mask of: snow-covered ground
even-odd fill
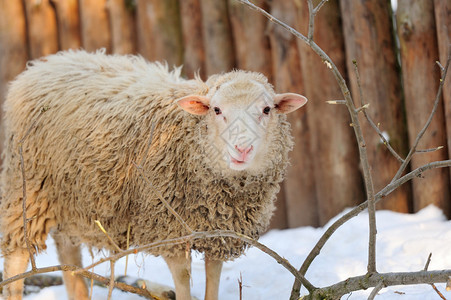
[[[430,206],[413,215],[402,214],[386,211],[377,211],[378,232],[377,239],[377,267],[379,272],[418,271],[423,269],[429,253],[433,253],[429,270],[451,269],[451,221],[447,221],[438,208]],[[238,279],[242,276],[243,288],[243,299],[288,299],[293,281],[293,276],[270,257],[256,249],[250,249],[245,256],[224,265],[220,289],[220,299],[239,299]],[[332,284],[352,276],[364,274],[366,269],[368,230],[367,213],[362,213],[339,229],[326,245],[319,257],[315,260],[306,276],[314,285],[323,286]],[[323,228],[304,227],[286,230],[273,230],[261,237],[260,241],[290,261],[295,267],[299,266],[327,226]],[[151,281],[173,286],[170,273],[162,259],[140,254],[129,258],[128,275],[147,279]],[[428,285],[390,287],[381,290],[377,299],[394,299],[413,300],[440,299],[434,290]],[[194,256],[192,271],[192,292],[195,297],[202,299],[205,285],[203,259],[199,256]],[[44,288],[40,293],[27,296],[26,300],[64,300],[68,298],[63,286]],[[48,240],[48,252],[37,257],[37,266],[42,267],[58,264],[53,241]],[[355,292],[351,295],[346,295],[342,299],[366,299],[371,290]],[[113,299],[129,300],[142,298],[135,295],[114,291]],[[93,299],[106,299],[107,292],[105,288],[95,287]],[[95,272],[107,276],[109,272],[109,263],[95,268]],[[117,262],[115,271],[117,275],[124,274],[125,259]],[[451,292],[446,292],[444,284],[437,284],[438,289],[450,300]],[[85,248],[84,253],[84,264],[88,265],[93,261]],[[100,253],[97,258],[103,257]]]

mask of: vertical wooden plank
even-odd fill
[[[417,134],[424,125],[432,109],[435,96],[437,91],[439,76],[439,70],[434,61],[439,59],[435,23],[433,1],[425,0],[410,1],[406,0],[399,0],[397,14],[398,33],[400,41],[402,69],[409,136],[410,144],[414,141]],[[450,214],[449,168],[430,170],[419,178],[413,179],[414,210],[418,210],[430,204],[434,204],[443,209],[446,214]],[[429,128],[419,145],[419,149],[428,149],[446,145],[445,121],[442,102],[441,102]],[[416,168],[428,162],[447,159],[446,149],[429,153],[420,153],[415,155],[412,160],[412,168]]]
[[[451,42],[451,0],[434,0],[434,6],[436,25],[437,36],[440,61],[443,64],[445,64]],[[445,81],[443,89],[443,96],[445,116],[446,125],[448,154],[448,159],[451,159],[451,77],[449,72]]]
[[[205,79],[206,70],[205,69],[205,56],[204,43],[202,35],[202,20],[200,0],[182,0],[180,3],[180,11],[182,28],[184,52],[183,58],[184,72],[191,79],[197,71],[202,78]]]
[[[351,90],[356,106],[360,106],[359,90],[354,69],[353,59],[358,63],[364,100],[371,105],[367,111],[376,124],[380,124],[381,131],[386,133],[393,148],[404,158],[408,150],[407,135],[403,110],[401,83],[399,76],[394,43],[390,1],[373,1],[357,0],[355,1],[340,1],[343,20],[344,34],[346,46],[347,67],[351,85]],[[383,144],[379,136],[362,114],[360,119],[365,139],[369,162],[371,166],[375,191],[379,190],[389,183],[398,170],[400,163]],[[405,184],[378,204],[378,208],[394,210],[400,212],[409,212],[409,203],[411,203],[411,190],[409,184]]]
[[[9,80],[11,80],[24,69],[28,59],[25,11],[22,1],[0,1],[0,99],[3,100],[6,95]],[[4,111],[0,110],[0,114]]]
[[[0,1],[0,107],[3,107],[3,102],[6,96],[9,81],[13,79],[18,74],[23,70],[28,59],[25,11],[22,1]],[[3,129],[0,127],[0,154],[2,151],[4,136]],[[0,109],[0,120],[2,120],[3,109]],[[1,155],[0,157],[0,169],[1,167]]]
[[[180,15],[178,0],[168,0],[164,1],[156,0],[138,0],[137,5],[138,43],[138,50],[143,56],[152,61],[157,60],[166,60],[170,66],[181,64],[183,59],[183,47],[181,30]]]
[[[105,48],[108,53],[111,53],[111,34],[109,24],[108,12],[106,8],[106,0],[79,0],[80,10],[82,47],[88,51],[94,51],[101,48]]]
[[[306,95],[310,101],[307,106],[308,122],[311,133],[311,151],[315,165],[313,172],[316,186],[318,206],[319,224],[323,225],[347,207],[352,207],[360,203],[365,199],[362,187],[362,179],[359,168],[359,155],[354,133],[350,125],[350,118],[347,108],[343,105],[331,105],[326,103],[327,100],[344,99],[340,89],[332,73],[317,55],[303,41],[298,42],[301,55],[301,64]],[[315,31],[314,40],[332,59],[339,69],[341,73],[346,75],[346,68],[344,39],[341,28],[341,16],[338,1],[330,0],[321,10],[315,19]],[[308,32],[308,9],[306,1],[300,1],[298,9],[298,27],[303,34]]]
[[[58,38],[55,12],[49,0],[43,0],[39,1],[33,0],[25,0],[25,7],[28,26],[27,26],[30,50],[31,58],[33,59],[41,57],[58,51]]]
[[[112,52],[118,54],[127,54],[136,53],[136,27],[134,19],[134,14],[136,7],[133,3],[122,0],[107,0],[107,8],[109,12],[109,19],[111,28],[112,48]]]
[[[236,59],[237,68],[260,72],[269,78],[272,83],[272,76],[271,53],[269,45],[269,39],[266,32],[267,25],[267,20],[263,15],[244,6],[236,1],[229,1],[229,11],[231,22]],[[255,5],[266,9],[264,0],[254,1]]]
[[[80,21],[79,16],[79,11],[78,0],[52,0],[52,3],[54,3],[56,10],[56,15],[58,28],[59,44],[60,50],[75,49],[79,49],[81,46]]]
[[[284,182],[284,192],[287,210],[286,213],[289,227],[308,226],[306,225],[314,226],[318,225],[317,202],[313,172],[314,167],[313,158],[310,152],[310,133],[307,120],[306,108],[295,111],[287,116],[292,126],[292,133],[294,137],[295,145],[293,151],[290,153],[291,165],[287,171],[287,176]],[[279,92],[290,92],[303,93],[303,80],[301,71],[299,54],[297,48],[296,38],[282,28],[271,23],[269,29],[275,89]],[[294,26],[296,13],[293,1],[275,0],[271,2],[271,14],[282,20],[289,25]]]
[[[228,15],[227,0],[217,0],[213,1],[209,0],[201,0],[202,22],[202,28],[206,57],[206,72],[207,76],[225,71],[229,71],[234,67],[235,63],[231,30]]]

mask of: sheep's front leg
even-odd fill
[[[191,300],[190,285],[191,264],[191,260],[183,255],[184,256],[172,257],[165,257],[165,260],[171,272],[175,286],[176,294],[176,300]]]
[[[25,272],[27,268],[29,260],[29,253],[27,249],[18,249],[13,252],[5,256],[4,261],[4,273],[3,280]],[[18,300],[22,299],[23,287],[24,279],[13,282],[3,288],[3,294],[5,299],[10,300]]]
[[[217,300],[218,298],[218,292],[222,267],[223,262],[222,261],[207,259],[209,258],[205,258],[206,288],[205,296],[205,300]]]
[[[58,257],[61,264],[74,265],[82,268],[82,260],[81,255],[80,246],[72,244],[68,239],[63,236],[59,234],[54,234],[53,237],[54,238],[58,254]],[[84,278],[79,275],[75,275],[68,271],[63,273],[63,278],[64,282],[68,295],[68,299],[73,300],[85,300],[89,299],[88,289]]]

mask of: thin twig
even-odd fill
[[[381,289],[384,287],[384,284],[382,280],[381,282],[378,282],[380,283],[376,285],[370,294],[368,298],[368,300],[373,300]]]
[[[242,292],[243,288],[242,279],[242,275],[240,271],[240,278],[238,279],[239,291],[239,299],[242,300]]]
[[[316,15],[322,7],[328,0],[322,0],[317,6],[314,10],[314,14]]]
[[[108,293],[107,300],[110,300],[111,298],[115,283],[114,271],[115,269],[115,262],[114,260],[110,260],[110,279]]]
[[[27,199],[25,170],[24,165],[22,141],[19,148],[20,162],[22,177],[22,181],[23,197],[22,201],[23,217],[23,225],[24,237],[27,248],[29,253],[31,265],[32,267],[32,271],[36,271],[37,269],[35,260],[34,253],[31,247],[27,232],[28,232],[27,227],[27,222],[28,224],[26,205]]]
[[[431,283],[431,285],[434,290],[438,295],[441,299],[446,300],[447,300],[445,296],[440,292],[434,283]]]
[[[127,230],[127,243],[126,250],[129,250],[130,244],[130,232],[131,226],[129,222]],[[128,275],[127,274],[128,264],[128,260],[129,256],[128,255],[126,256],[125,269],[124,276]]]
[[[426,271],[428,270],[429,265],[431,261],[432,253],[430,253],[427,259],[425,266],[423,270]]]
[[[259,12],[260,13],[272,22],[279,25],[292,34],[308,44],[309,42],[308,38],[303,35],[285,23],[276,18],[272,15],[267,12],[263,9],[255,5],[249,1],[247,0],[235,0],[237,1],[242,4],[243,4],[252,9]]]
[[[34,273],[37,269],[34,255],[34,251],[33,251],[28,238],[27,229],[28,222],[27,213],[27,208],[26,204],[27,200],[27,193],[25,169],[23,153],[23,144],[28,137],[31,132],[36,126],[37,122],[42,114],[46,112],[50,107],[45,106],[40,109],[39,114],[27,130],[25,134],[19,142],[19,148],[20,164],[22,179],[22,190],[23,194],[22,205],[23,213],[22,211],[23,217],[23,223],[24,239],[29,253],[32,270]]]
[[[440,150],[444,148],[443,146],[439,146],[434,148],[421,150],[416,150],[416,153],[427,153],[434,152]]]
[[[30,126],[25,134],[19,142],[19,149],[20,163],[22,178],[22,187],[23,197],[22,201],[23,217],[23,225],[24,237],[27,248],[29,253],[31,265],[32,267],[32,271],[36,271],[37,269],[34,255],[34,251],[33,251],[29,241],[27,232],[28,232],[27,228],[28,222],[26,201],[27,203],[27,183],[26,179],[24,162],[23,153],[23,144],[24,142],[31,132],[31,130],[36,127],[37,122],[37,118]],[[42,109],[41,112],[42,114]],[[40,114],[38,117],[39,118]]]
[[[314,22],[315,14],[313,6],[312,0],[307,0],[308,7],[310,19],[309,17],[308,37],[309,42],[310,41],[313,41],[314,29]]]
[[[434,290],[439,296],[441,299],[446,300],[446,299],[442,293],[438,290],[434,283],[430,283],[430,284]],[[425,263],[424,271],[427,271],[430,263],[431,261],[432,253],[430,253],[427,260],[426,265]]]
[[[435,98],[433,107],[431,112],[425,124],[422,129],[418,134],[407,156],[392,180],[392,182],[400,178],[402,174],[406,168],[412,157],[417,151],[416,149],[421,139],[428,128],[438,107],[441,97],[443,86],[445,82],[451,59],[451,45],[448,49],[448,54],[446,64],[444,68],[442,68],[442,75],[439,84],[438,90]]]
[[[404,161],[398,154],[391,146],[389,142],[376,124],[375,124],[370,116],[366,110],[369,104],[365,102],[363,95],[363,94],[358,66],[356,60],[353,60],[355,75],[356,73],[356,78],[360,97],[361,107],[362,108],[357,111],[363,111],[363,113],[370,125],[377,133],[383,142],[384,144],[391,153],[399,162],[403,163]]]

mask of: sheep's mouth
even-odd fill
[[[231,156],[230,155],[232,163],[237,164],[244,164],[247,162],[243,160],[238,160],[234,158]]]

